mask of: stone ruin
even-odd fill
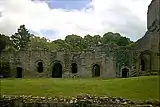
[[[148,6],[147,21],[147,31],[144,36],[140,39],[134,44],[133,48],[138,54],[137,60],[138,60],[136,64],[136,71],[138,71],[140,73],[152,71],[153,72],[160,72],[160,0],[152,0],[151,4]]]
[[[117,65],[115,58],[112,52],[107,52],[106,53],[107,49],[103,49],[106,51],[104,51],[100,48],[90,51],[86,51],[77,53],[73,52],[49,52],[45,50],[23,50],[18,52],[8,53],[2,53],[1,60],[1,62],[8,60],[10,65],[11,71],[10,73],[11,77],[15,77],[19,78],[26,77],[48,77],[59,78],[63,77],[65,78],[88,77],[104,77],[108,78],[115,77],[128,77],[141,74],[142,73],[154,71],[159,72],[160,70],[160,40],[159,42],[160,34],[160,0],[152,0],[151,4],[148,6],[147,21],[147,29],[148,29],[145,35],[135,43],[130,51],[130,55],[131,59],[135,54],[136,59],[137,59],[136,63],[134,63],[130,62],[129,66],[123,66],[119,68]]]
[[[49,52],[44,50],[40,51],[34,50],[27,50],[22,51],[13,53],[8,56],[9,62],[11,66],[10,66],[12,70],[11,75],[14,77],[20,78],[23,77],[51,77],[55,78],[64,77],[93,77],[102,76],[115,77],[115,73],[113,72],[115,67],[113,58],[110,56],[106,56],[108,55],[98,52],[94,52],[94,53],[90,51],[88,52],[75,53],[71,52]]]

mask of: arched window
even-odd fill
[[[78,72],[77,65],[76,63],[72,63],[72,73],[77,73]]]

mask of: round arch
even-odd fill
[[[52,78],[62,78],[63,68],[62,63],[60,61],[56,60],[52,62],[51,66]]]
[[[151,64],[152,62],[152,52],[150,50],[146,50],[142,52],[141,52],[139,56],[139,60],[140,70],[143,71],[150,71],[152,68]]]

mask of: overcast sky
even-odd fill
[[[59,39],[64,39],[66,35],[71,34],[76,34],[82,36],[82,37],[88,34],[93,35],[98,34],[102,35],[106,32],[115,32],[119,33],[124,36],[126,36],[135,41],[144,35],[146,30],[147,18],[147,10],[149,3],[150,5],[151,0],[0,0],[0,33],[3,33],[7,35],[10,35],[15,33],[20,25],[25,24],[27,29],[29,29],[31,33],[33,33],[38,36],[43,36],[47,38],[52,40]]]

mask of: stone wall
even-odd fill
[[[152,0],[151,4],[148,7],[148,15],[147,26],[148,30],[145,35],[134,44],[134,48],[133,49],[138,52],[138,55],[139,53],[137,60],[138,58],[137,65],[137,71],[142,72],[142,60],[144,60],[144,66],[145,72],[152,71],[160,71],[160,39],[160,0]]]
[[[100,77],[116,77],[115,68],[115,61],[114,61],[112,56],[108,56],[104,53],[95,51],[95,52],[90,51],[88,52],[75,53],[73,52],[50,52],[42,50],[41,51],[33,50],[22,50],[22,51],[10,53],[5,53],[1,54],[4,55],[8,54],[8,55],[7,59],[3,59],[3,58],[0,60],[7,60],[9,61],[11,70],[11,75],[12,77],[16,77],[17,73],[17,67],[21,67],[23,69],[22,73],[22,77],[52,77],[53,67],[57,62],[61,64],[62,66],[62,77],[71,77],[75,76],[80,77],[92,77],[93,70],[93,66],[96,64],[100,66]],[[37,72],[38,64],[40,62],[42,62],[43,66],[43,72],[41,73]],[[72,74],[72,63],[76,63],[77,65],[77,73]]]
[[[151,27],[155,21],[159,22],[160,24],[160,0],[152,0],[151,4],[148,6],[147,20],[147,26],[148,30],[150,26]]]

